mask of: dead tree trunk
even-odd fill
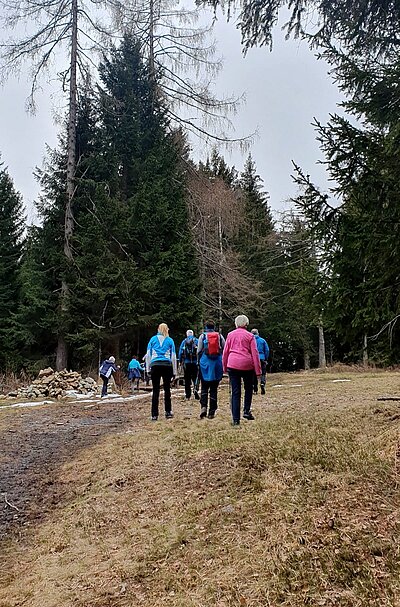
[[[325,343],[324,332],[323,325],[321,317],[318,324],[319,340],[319,368],[326,368],[326,358]]]
[[[365,333],[363,336],[363,363],[364,367],[367,367],[369,362],[368,351],[368,341],[367,336]]]
[[[74,227],[73,206],[73,200],[75,188],[76,153],[76,127],[77,105],[77,59],[78,37],[78,0],[72,0],[71,5],[71,43],[70,66],[69,107],[67,137],[67,154],[66,201],[64,231],[64,254],[66,259],[65,272],[62,279],[60,300],[61,322],[61,327],[58,339],[56,359],[56,369],[61,370],[67,367],[68,361],[68,347],[65,338],[65,327],[69,306],[69,299],[70,291],[68,281],[68,271],[71,265],[73,256],[71,241]]]
[[[304,370],[306,371],[310,370],[310,355],[308,349],[305,349],[304,352]]]

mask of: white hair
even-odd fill
[[[108,360],[113,363],[115,363],[115,358],[114,356],[110,356]]]
[[[257,328],[253,328],[251,331],[251,333],[255,335],[259,335],[259,332]]]
[[[237,328],[242,327],[248,326],[249,322],[249,320],[247,316],[243,315],[240,315],[235,318],[235,325]]]
[[[186,331],[187,338],[188,337],[193,336],[194,334],[193,330],[190,330],[190,329]]]

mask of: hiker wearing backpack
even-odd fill
[[[261,365],[254,335],[247,330],[249,319],[244,315],[239,315],[235,320],[236,329],[230,332],[227,337],[225,348],[223,354],[223,371],[228,371],[231,387],[231,404],[233,425],[240,425],[241,399],[241,384],[243,378],[244,390],[244,408],[243,417],[248,420],[253,420],[255,419],[251,411],[251,407],[253,390],[253,380],[254,374],[261,377]]]
[[[169,336],[169,329],[166,323],[161,323],[158,327],[158,331],[156,335],[151,338],[148,344],[146,358],[146,366],[147,372],[151,372],[152,390],[152,421],[157,421],[159,412],[159,400],[161,377],[163,380],[165,412],[165,416],[168,420],[173,417],[171,406],[171,382],[177,373],[177,363],[175,345],[173,341]]]
[[[186,400],[190,400],[192,391],[192,383],[195,387],[198,373],[197,354],[198,339],[194,335],[193,330],[187,330],[186,337],[182,342],[179,349],[179,360],[184,370],[185,392],[185,396]]]
[[[136,355],[133,355],[131,360],[128,366],[128,378],[132,383],[132,392],[134,395],[135,387],[139,392],[139,383],[142,376],[142,368],[138,360]]]
[[[201,384],[200,406],[201,406],[200,419],[204,419],[207,415],[209,419],[214,419],[217,408],[217,399],[218,387],[223,375],[222,358],[222,354],[225,344],[225,340],[222,335],[215,331],[215,324],[212,320],[205,322],[205,331],[199,336],[198,347],[199,373]]]
[[[108,359],[104,360],[100,366],[99,371],[100,378],[102,379],[103,383],[101,394],[101,398],[105,397],[107,396],[108,384],[110,378],[112,374],[118,371],[121,368],[115,364],[115,357],[111,355]]]
[[[251,332],[254,336],[256,342],[257,348],[259,354],[261,367],[261,381],[260,379],[261,394],[264,395],[265,394],[266,374],[267,362],[269,355],[269,347],[265,339],[259,336],[259,332],[257,328],[252,328]],[[258,393],[258,379],[256,375],[254,375],[253,388],[254,395]]]

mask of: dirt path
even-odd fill
[[[2,411],[0,423],[0,540],[5,540],[11,533],[21,533],[21,527],[30,525],[44,517],[57,504],[70,497],[71,487],[66,487],[55,482],[58,468],[65,462],[72,459],[77,451],[92,446],[102,437],[128,428],[138,421],[139,409],[143,420],[143,409],[148,407],[149,397],[140,401],[112,402],[101,402],[92,406],[78,402],[63,404],[54,404],[34,408]]]

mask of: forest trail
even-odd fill
[[[227,385],[220,390],[220,407],[216,420],[198,420],[198,401],[186,402],[174,396],[175,419],[149,422],[149,398],[123,402],[101,401],[91,406],[79,402],[26,409],[0,409],[1,546],[0,607],[63,607],[202,607],[327,605],[345,607],[371,604],[388,607],[399,606],[400,576],[398,537],[400,518],[399,478],[400,474],[399,402],[378,403],[376,397],[400,393],[400,374],[392,372],[366,373],[346,372],[270,375],[266,397],[256,396],[254,403],[255,422],[243,423],[238,430],[230,426]]]

